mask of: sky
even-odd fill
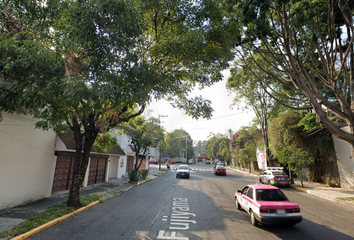
[[[184,111],[172,107],[169,102],[162,100],[153,102],[148,108],[151,111],[149,115],[156,118],[160,115],[167,115],[167,117],[161,117],[161,126],[164,127],[167,132],[171,132],[177,129],[182,129],[188,132],[194,142],[208,140],[210,133],[216,134],[220,133],[225,135],[230,128],[234,133],[243,126],[249,126],[251,121],[255,116],[254,112],[250,110],[242,110],[232,105],[233,95],[228,95],[228,91],[226,88],[227,79],[229,75],[229,71],[223,71],[224,79],[210,87],[201,90],[197,89],[193,90],[190,96],[197,96],[201,95],[203,98],[211,100],[213,109],[214,109],[213,116],[210,120],[202,119],[196,120],[186,115]]]

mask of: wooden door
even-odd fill
[[[70,189],[72,181],[73,169],[74,157],[68,156],[58,156],[54,175],[52,190],[52,192],[55,192]]]

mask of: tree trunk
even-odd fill
[[[95,131],[94,128],[88,129],[91,127],[85,128],[85,133],[80,133],[80,127],[77,123],[77,125],[71,129],[75,131],[74,132],[76,145],[76,152],[74,162],[73,176],[72,183],[67,202],[66,201],[67,206],[72,207],[76,209],[83,207],[83,205],[80,200],[80,192],[81,186],[84,180],[86,172],[88,165],[90,152],[93,144],[98,135],[98,131]],[[82,142],[84,141],[84,147]],[[83,147],[83,152],[82,150]]]

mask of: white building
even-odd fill
[[[13,115],[2,113],[3,119],[0,124],[0,209],[11,207],[50,196],[54,192],[66,190],[70,189],[75,148],[75,143],[72,132],[61,134],[57,134],[51,130],[47,131],[36,129],[34,125],[37,120],[27,115]],[[104,154],[97,154],[94,147],[93,148],[90,155],[89,164],[82,187],[123,177],[133,166],[135,159],[135,154],[129,146],[129,140],[127,135],[116,136],[120,147],[110,150]],[[148,161],[144,161],[144,168],[148,170]],[[154,149],[151,149],[149,158],[154,156]]]

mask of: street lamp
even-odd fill
[[[161,170],[161,136],[160,134],[160,139],[159,154],[159,170]],[[159,135],[161,132],[161,123],[160,118],[163,117],[168,117],[168,115],[159,115],[161,114],[158,115],[159,121]]]

